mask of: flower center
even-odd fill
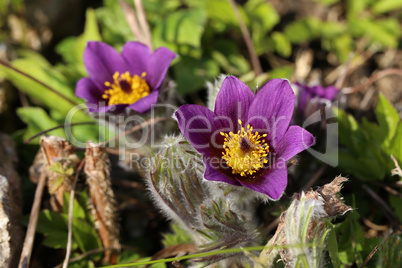
[[[147,84],[145,78],[146,74],[144,71],[141,75],[141,77],[137,75],[130,76],[128,71],[121,74],[119,72],[115,72],[113,76],[113,83],[107,81],[103,84],[109,88],[103,92],[105,93],[102,96],[103,99],[108,99],[108,105],[125,104],[130,104],[134,103],[140,99],[149,95],[151,91],[149,85]]]
[[[225,150],[222,157],[232,169],[232,174],[239,174],[242,176],[251,175],[263,167],[268,161],[266,158],[269,152],[269,146],[263,138],[267,136],[267,134],[260,135],[258,132],[253,133],[253,127],[248,124],[246,130],[243,126],[236,134],[232,132],[226,133],[221,132],[220,134],[225,137],[224,144],[223,146]],[[237,120],[241,127],[242,125],[241,120]]]

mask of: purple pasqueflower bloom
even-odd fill
[[[79,80],[76,86],[76,96],[80,97],[87,100],[87,105],[90,112],[108,112],[112,107],[121,110],[127,107],[139,113],[143,113],[149,110],[152,105],[156,104],[159,90],[171,62],[177,55],[163,46],[152,53],[146,45],[138,42],[127,42],[124,46],[120,55],[112,46],[102,42],[88,42],[83,55],[84,64],[89,76]],[[105,103],[101,107],[100,103]]]
[[[183,105],[175,113],[181,132],[202,156],[206,168],[204,176],[207,180],[224,182],[238,186],[244,186],[248,188],[267,195],[272,199],[279,199],[287,185],[287,167],[286,162],[298,153],[312,146],[315,141],[313,136],[307,131],[298,126],[289,126],[294,108],[295,98],[294,93],[287,80],[277,79],[269,80],[255,95],[242,81],[230,75],[225,79],[216,99],[214,112],[200,105]]]
[[[318,110],[321,103],[326,105],[334,100],[339,90],[334,86],[324,87],[320,85],[310,86],[297,82],[293,84],[295,84],[299,89],[297,103],[297,111],[300,119],[306,118]]]

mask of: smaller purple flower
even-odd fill
[[[213,112],[205,107],[197,105],[183,105],[175,113],[181,132],[202,156],[206,168],[204,176],[206,180],[225,182],[237,186],[243,186],[266,195],[275,200],[280,198],[287,185],[287,167],[286,162],[298,153],[312,146],[315,141],[313,136],[307,131],[298,126],[289,126],[294,109],[295,97],[294,93],[287,80],[277,79],[270,80],[254,95],[248,86],[235,77],[230,76],[225,79],[216,99],[215,107]]]
[[[297,82],[293,84],[299,88],[297,106],[298,119],[302,120],[309,117],[312,114],[318,110],[321,104],[328,105],[334,100],[338,92],[337,88],[333,86],[324,87],[320,85],[310,86]]]
[[[152,105],[156,104],[160,87],[172,60],[176,57],[176,54],[163,46],[152,53],[146,45],[138,42],[127,42],[124,46],[120,55],[112,46],[101,42],[88,42],[84,52],[83,61],[89,76],[79,80],[76,86],[76,96],[80,97],[87,100],[87,104],[89,112],[107,112],[113,107],[119,111],[127,107],[139,113],[143,113],[149,110]],[[100,106],[101,103],[106,105]]]

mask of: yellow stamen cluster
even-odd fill
[[[108,105],[125,104],[130,104],[134,103],[140,99],[149,95],[151,92],[150,88],[145,79],[146,74],[144,71],[141,75],[141,77],[137,75],[130,76],[130,74],[127,70],[127,72],[120,74],[119,72],[115,72],[113,76],[113,83],[107,81],[103,84],[109,88],[103,92],[105,93],[102,96],[103,99],[108,99]]]
[[[239,174],[242,176],[251,175],[263,167],[264,164],[268,163],[267,157],[269,152],[269,147],[263,138],[267,136],[267,134],[260,135],[258,132],[253,133],[253,127],[248,124],[246,130],[243,126],[236,134],[232,132],[226,133],[221,132],[220,134],[225,137],[224,144],[223,146],[225,150],[222,157],[226,162],[227,165],[232,168],[232,174]],[[241,127],[242,125],[241,120],[237,120]]]

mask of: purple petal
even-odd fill
[[[140,99],[134,103],[127,107],[139,113],[144,113],[151,109],[153,105],[157,103],[157,100],[159,91],[153,91],[152,93],[147,96]]]
[[[90,103],[97,103],[102,100],[105,101],[102,97],[103,91],[98,88],[94,83],[91,78],[86,77],[79,80],[76,85],[75,95],[86,100]]]
[[[275,151],[278,158],[287,161],[300,152],[312,146],[316,142],[312,134],[302,128],[298,126],[290,126],[288,130],[282,138],[275,147]]]
[[[246,180],[238,180],[242,185],[250,189],[267,195],[274,200],[278,200],[282,195],[287,185],[287,167],[285,162],[278,162],[274,167],[270,169],[264,174],[257,178],[250,179]]]
[[[217,116],[207,108],[199,105],[193,105],[189,104],[187,105],[182,105],[175,113],[178,123],[181,132],[192,145],[198,151],[205,156],[211,157],[216,156],[222,157],[222,146],[224,138],[220,134],[220,132],[223,128],[222,124]]]
[[[91,78],[86,77],[79,80],[76,86],[75,96],[88,100],[86,104],[89,112],[104,113],[109,111],[115,113],[122,112],[127,105],[115,105],[107,106],[107,100],[102,98],[103,91],[98,88],[94,83]]]
[[[97,87],[101,89],[105,88],[104,83],[107,81],[113,81],[113,75],[116,71],[119,72],[124,72],[128,70],[128,68],[122,56],[112,47],[104,43],[100,42],[88,42],[83,55],[84,64],[89,75]]]
[[[89,112],[94,113],[104,113],[109,112],[109,111],[113,113],[118,113],[115,111],[120,110],[125,110],[123,109],[118,109],[115,105],[107,106],[100,104],[93,104],[87,103],[87,107]]]
[[[147,73],[146,79],[152,89],[154,90],[159,88],[164,78],[169,67],[171,62],[177,55],[165,47],[161,47],[156,50],[151,56],[148,60],[148,63],[146,71]]]
[[[239,126],[238,122],[239,118],[245,125],[247,122],[247,115],[251,104],[254,98],[254,95],[248,86],[241,81],[237,77],[230,76],[225,79],[219,92],[216,99],[215,106],[215,114],[219,116],[224,116],[230,119],[231,128],[236,133],[240,126]]]
[[[324,97],[329,100],[332,101],[336,96],[338,92],[338,89],[334,86],[330,86],[326,88]]]
[[[151,56],[151,52],[149,48],[144,44],[137,42],[127,42],[123,47],[122,51],[122,55],[128,66],[131,75],[136,75],[140,76],[142,73],[147,71],[147,67]]]
[[[298,92],[297,97],[298,98],[297,103],[298,111],[300,115],[304,113],[305,108],[308,101],[311,97],[310,88],[306,85],[295,81],[294,86],[295,84],[298,88]]]
[[[288,128],[293,113],[295,100],[295,95],[287,80],[279,79],[272,79],[261,88],[256,95],[249,109],[248,118],[255,131],[268,134],[267,139],[270,146],[274,146],[282,137]]]
[[[221,158],[213,157],[203,157],[203,159],[206,169],[204,175],[205,180],[214,181],[224,182],[232,185],[241,186],[241,184],[236,180],[230,177],[225,174],[220,170],[220,166],[222,163]]]

